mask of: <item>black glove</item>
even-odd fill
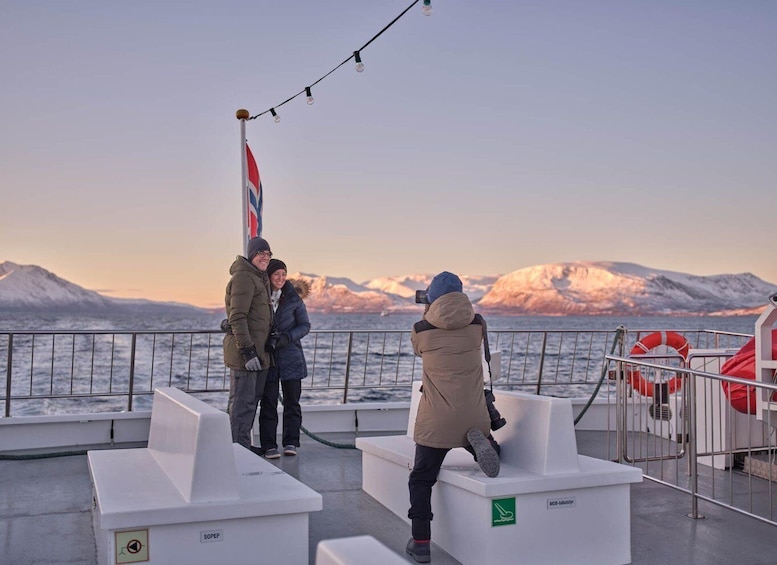
[[[231,326],[229,323],[228,319],[223,319],[220,324],[220,328],[223,332],[227,333],[231,333],[232,331]]]
[[[245,348],[241,348],[240,351],[244,361],[246,370],[251,371],[257,372],[262,370],[261,360],[260,362],[255,346]]]
[[[286,347],[292,342],[288,333],[282,333],[278,338],[275,348],[277,349],[281,349]]]

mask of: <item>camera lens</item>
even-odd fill
[[[506,425],[506,420],[503,418],[494,404],[495,398],[492,391],[485,389],[484,392],[485,398],[490,420],[490,430],[495,431]]]

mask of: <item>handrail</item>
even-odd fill
[[[0,348],[0,372],[5,367],[5,393],[0,399],[4,404],[3,417],[35,412],[31,403],[37,399],[56,400],[50,410],[74,410],[65,399],[90,397],[110,399],[104,410],[126,409],[130,411],[148,409],[154,386],[173,386],[204,396],[217,404],[228,391],[228,372],[223,363],[221,339],[212,339],[223,334],[217,330],[4,330],[6,346]],[[411,383],[421,378],[421,363],[416,362],[408,330],[313,330],[303,342],[310,378],[303,383],[303,399],[315,402],[354,402],[364,398],[373,399],[370,391],[385,390],[387,395],[408,398]],[[502,355],[501,375],[494,383],[495,388],[530,391],[540,394],[589,396],[600,381],[600,375],[606,365],[605,356],[616,330],[505,330],[490,328],[490,341]],[[692,342],[704,343],[703,330],[684,330]],[[116,397],[127,397],[119,409],[113,401]],[[637,332],[646,330],[625,331],[625,339]],[[608,384],[601,393],[607,394]]]
[[[777,384],[760,382],[682,366],[668,366],[639,356],[627,357],[611,354],[606,356],[607,363],[616,365],[616,441],[618,461],[642,465],[645,477],[690,495],[691,501],[689,517],[703,518],[699,511],[699,499],[757,518],[768,523],[777,525],[772,509],[766,518],[754,510],[753,500],[757,497],[753,477],[767,482],[763,494],[769,501],[777,479],[777,468],[772,462],[768,475],[754,475],[755,456],[762,451],[768,455],[767,462],[771,460],[777,448],[773,443],[774,429],[777,424],[772,411],[768,412],[763,422],[750,415],[736,412],[721,392],[721,383],[741,385],[767,391],[767,397],[777,393]],[[683,448],[675,451],[673,438],[655,424],[656,429],[650,429],[649,419],[643,416],[649,427],[640,429],[644,422],[629,422],[628,414],[645,414],[645,407],[655,398],[643,397],[629,387],[627,375],[634,367],[662,372],[672,372],[682,376],[682,384],[678,392],[669,398],[680,395],[679,406],[686,409],[675,423],[687,436],[675,442]],[[728,472],[732,483],[736,456],[749,458],[751,463],[747,488],[748,508],[744,509],[734,504],[735,492],[729,481],[722,487],[728,502],[716,492],[715,469],[723,467]],[[679,468],[679,460],[687,456],[687,479],[680,478],[674,483],[662,476],[668,464],[672,463]],[[641,457],[631,456],[629,438],[633,436],[640,450],[649,454]],[[720,364],[732,354],[730,350],[720,349],[717,360]],[[724,426],[738,426],[742,428],[737,434],[723,433]],[[659,462],[659,477],[654,476],[650,471],[650,463]],[[701,467],[712,470],[708,479],[701,482]],[[700,433],[698,426],[703,422],[705,432]],[[720,399],[718,404],[713,400],[716,396]]]

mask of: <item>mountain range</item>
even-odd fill
[[[760,313],[770,296],[777,293],[777,286],[748,273],[701,276],[649,268],[632,263],[579,261],[535,266],[517,270],[502,276],[480,276],[460,275],[465,291],[480,312],[509,315],[738,315]],[[102,311],[140,309],[153,311],[195,309],[187,304],[111,298],[69,282],[38,266],[17,264],[7,261],[0,264],[0,310],[47,310]],[[366,313],[417,312],[419,307],[414,300],[415,292],[428,286],[434,274],[422,274],[377,278],[360,284],[348,279],[296,272],[288,278],[305,278],[311,284],[311,294],[306,300],[308,311],[329,313]]]
[[[107,297],[63,279],[41,267],[32,265],[20,265],[7,261],[0,264],[0,311],[34,311],[107,313],[126,311],[156,313],[195,311],[202,310],[194,306],[172,302],[159,302],[142,299],[127,299]]]

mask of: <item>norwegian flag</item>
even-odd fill
[[[251,238],[261,236],[262,228],[262,221],[263,201],[262,186],[258,168],[247,142],[245,146],[247,161],[247,181],[246,192],[248,217],[246,218],[248,229],[248,237]]]

